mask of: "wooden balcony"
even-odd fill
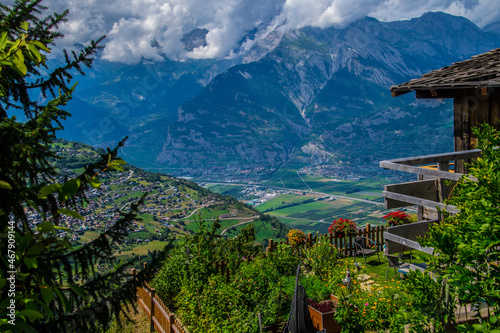
[[[415,174],[417,177],[416,181],[397,184],[386,185],[383,192],[386,209],[392,209],[410,206],[416,206],[419,223],[389,228],[383,233],[387,246],[386,250],[388,254],[404,252],[413,249],[433,254],[433,248],[423,248],[417,243],[417,238],[424,235],[432,224],[441,219],[439,209],[455,214],[459,210],[454,206],[444,204],[444,200],[450,197],[454,186],[464,174],[455,172],[455,166],[470,162],[470,160],[481,156],[481,150],[469,150],[465,151],[421,156],[389,160],[379,162],[382,168]]]
[[[430,220],[438,218],[438,209],[445,209],[452,214],[457,212],[456,207],[444,205],[444,200],[450,196],[453,188],[459,179],[465,174],[454,172],[454,166],[469,163],[470,160],[481,156],[481,150],[470,150],[466,151],[412,157],[382,161],[381,160],[380,167],[388,169],[400,171],[417,175],[417,181],[397,184],[386,185],[383,193],[386,208],[391,209],[409,206],[417,206],[419,216],[418,220]]]

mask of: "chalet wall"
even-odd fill
[[[454,151],[461,151],[475,149],[477,142],[477,138],[473,133],[472,129],[480,124],[485,123],[492,125],[500,131],[500,125],[499,121],[500,115],[500,88],[479,88],[467,90],[456,95],[454,99]],[[461,173],[466,173],[462,163],[455,165],[455,170]]]

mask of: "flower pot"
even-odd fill
[[[309,310],[314,326],[317,331],[325,329],[327,333],[337,333],[341,332],[341,326],[335,322],[333,315],[334,315],[335,311],[324,313],[320,312],[314,308],[308,305]]]
[[[332,294],[330,296],[330,300],[334,303],[335,307],[337,307],[339,303],[339,298],[336,296]]]

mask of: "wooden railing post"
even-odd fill
[[[417,220],[418,222],[423,221],[424,213],[424,207],[420,205],[417,205]],[[419,181],[424,180],[424,175],[418,174],[417,179]]]
[[[167,328],[166,333],[172,333],[173,331],[173,327],[175,319],[174,315],[170,314],[168,316],[168,324]]]
[[[273,251],[274,241],[275,240],[271,239],[269,241],[268,247],[266,248],[266,252],[268,252],[268,253]]]
[[[377,226],[375,230],[376,235],[375,240],[377,248],[377,250],[380,250],[381,241],[380,234],[380,228],[381,230],[380,226]]]
[[[155,301],[154,303],[155,295],[155,290],[156,289],[152,288],[150,290],[151,295],[150,308],[151,315],[150,324],[150,332],[155,332],[154,321],[154,315]]]
[[[439,202],[443,202],[447,199],[450,194],[452,189],[448,186],[445,184],[446,180],[445,180],[441,178],[437,178],[437,186],[438,190]],[[438,165],[438,170],[442,171],[446,171],[449,172],[450,161],[445,161],[447,162],[439,162]],[[442,220],[442,215],[440,211],[438,209],[438,220]]]

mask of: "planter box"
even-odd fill
[[[328,312],[326,313],[322,313],[309,305],[309,310],[315,329],[318,331],[325,328],[327,333],[337,333],[341,332],[341,326],[336,323],[333,316],[335,311]]]

